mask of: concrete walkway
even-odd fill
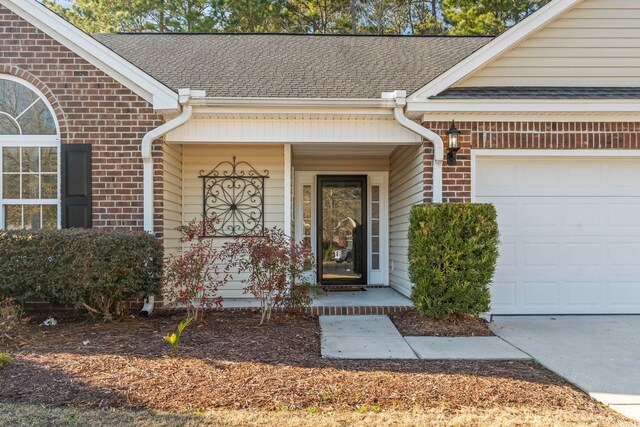
[[[357,359],[417,359],[416,355],[400,334],[388,317],[384,315],[364,315],[360,316],[320,316],[321,338],[321,353],[323,357],[330,358]]]
[[[640,316],[543,316],[523,317],[494,317],[491,327],[494,333],[533,357],[544,366],[562,376],[598,400],[608,405],[613,409],[629,417],[640,420]]]
[[[405,339],[420,359],[440,360],[445,359],[468,360],[522,360],[531,359],[530,356],[522,352],[498,337],[483,337],[405,337]]]
[[[321,353],[323,357],[349,359],[439,359],[511,360],[520,359],[528,359],[529,356],[497,337],[462,337],[458,338],[436,337],[402,337],[389,318],[383,315],[363,315],[359,316],[320,316],[321,338]]]

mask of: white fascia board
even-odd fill
[[[519,99],[515,100],[495,99],[486,99],[480,100],[475,99],[471,100],[430,100],[408,103],[407,111],[411,113],[439,113],[443,112],[454,113],[615,113],[640,113],[640,100],[618,99],[595,99],[591,100],[581,99],[577,100],[533,99]]]
[[[436,95],[447,89],[490,62],[565,12],[584,0],[552,0],[552,2],[503,33],[433,80],[409,96],[407,101],[424,100]]]
[[[560,113],[556,112],[536,113],[507,113],[503,112],[485,113],[461,113],[439,112],[424,114],[418,116],[422,123],[429,122],[450,122],[453,118],[458,122],[490,122],[494,121],[505,122],[606,122],[636,122],[640,121],[640,113]]]
[[[153,105],[154,109],[161,111],[179,110],[178,96],[175,92],[93,38],[41,4],[34,0],[0,0],[1,4],[93,65],[140,96]]]

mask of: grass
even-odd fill
[[[84,409],[54,408],[38,405],[8,404],[0,403],[0,425],[9,425],[17,427],[74,426],[87,426],[114,427],[124,425],[143,427],[247,426],[275,426],[284,427],[303,426],[307,427],[320,426],[422,426],[446,427],[461,426],[529,426],[533,427],[552,426],[635,426],[633,422],[620,422],[619,418],[602,414],[597,416],[558,409],[541,412],[523,408],[500,408],[486,409],[462,408],[455,410],[437,408],[402,411],[327,411],[317,410],[309,411],[218,410],[194,413],[174,414],[145,411],[88,410]]]
[[[1,368],[8,365],[12,362],[12,358],[11,357],[8,353],[2,352],[0,352],[0,368]]]

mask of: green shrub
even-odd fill
[[[489,285],[493,276],[498,255],[499,236],[495,208],[489,204],[461,204],[448,203],[415,206],[411,209],[409,235],[409,272],[413,287],[411,298],[416,308],[425,314],[438,317],[467,314],[475,315],[488,311],[490,302]]]
[[[1,368],[8,365],[12,362],[12,358],[11,357],[8,353],[0,352],[0,368]]]
[[[140,231],[120,231],[93,229],[68,229],[70,230],[0,231],[0,297],[10,297],[21,303],[36,299],[43,299],[55,304],[71,304],[78,308],[84,308],[109,320],[123,311],[126,302],[146,295],[159,293],[162,270],[162,247],[159,241],[147,233]]]

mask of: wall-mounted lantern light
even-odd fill
[[[455,120],[453,120],[450,128],[446,132],[448,140],[447,165],[456,165],[456,153],[460,148],[459,143],[459,139],[460,131],[456,128],[455,124]]]

